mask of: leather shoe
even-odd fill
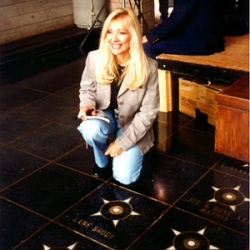
[[[92,175],[96,177],[100,177],[105,173],[106,169],[105,168],[107,167],[101,168],[96,164],[94,166]]]
[[[108,163],[104,168],[100,168],[97,164],[94,164],[92,175],[95,177],[100,177],[104,175],[104,174],[108,172],[109,166],[111,166],[112,162],[112,160],[113,159],[109,158]]]

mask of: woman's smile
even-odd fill
[[[115,49],[121,49],[122,45],[123,44],[113,44],[111,43],[112,48]]]
[[[129,58],[130,56],[129,50],[130,52],[130,47],[131,35],[127,29],[125,27],[122,21],[118,19],[112,21],[108,30],[107,35],[107,39],[109,43],[109,46],[111,51],[118,61],[126,62]]]

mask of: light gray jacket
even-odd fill
[[[130,77],[129,72],[124,78],[119,91],[117,98],[119,117],[121,128],[123,129],[124,133],[119,136],[115,141],[124,151],[137,144],[142,154],[144,154],[153,146],[154,136],[152,125],[157,115],[159,107],[159,90],[158,83],[157,62],[149,58],[148,61],[150,71],[147,82],[137,90],[130,90],[126,87],[126,83],[129,82]],[[103,110],[107,109],[110,103],[111,91],[111,85],[104,85],[95,81],[94,72],[95,65],[98,60],[98,50],[89,52],[87,58],[80,85],[80,109],[86,106],[93,106],[97,109]]]

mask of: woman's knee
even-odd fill
[[[124,152],[119,156],[113,160],[113,175],[116,180],[123,184],[128,185],[138,180],[142,167],[143,156],[140,151],[138,147],[139,146],[135,146],[126,151],[122,151]]]
[[[88,121],[83,121],[78,127],[79,132],[82,134],[85,139],[95,140],[100,138],[100,135],[108,135],[108,128],[104,128],[106,127],[101,125],[99,121],[87,120]]]
[[[123,174],[121,173],[114,173],[114,175],[113,175],[115,179],[116,180],[120,183],[126,185],[128,185],[136,181],[139,177],[138,175],[137,178],[134,178],[132,175],[124,173]]]
[[[118,165],[113,165],[113,177],[119,182],[125,185],[128,185],[132,183],[137,181],[140,175],[141,169],[142,169],[142,165],[133,165],[135,166],[127,165],[120,164]]]

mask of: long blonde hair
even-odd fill
[[[111,84],[115,80],[117,80],[118,70],[118,66],[113,55],[110,50],[108,42],[106,38],[111,22],[118,19],[122,21],[124,25],[129,32],[131,36],[130,47],[129,54],[130,52],[130,59],[124,70],[123,69],[122,77],[129,72],[131,77],[131,81],[127,83],[126,87],[133,90],[137,89],[145,83],[147,79],[149,73],[147,59],[143,49],[142,42],[142,33],[140,24],[134,11],[128,8],[119,8],[110,14],[104,22],[102,30],[100,39],[99,52],[99,58],[95,71],[96,80],[104,84]]]

